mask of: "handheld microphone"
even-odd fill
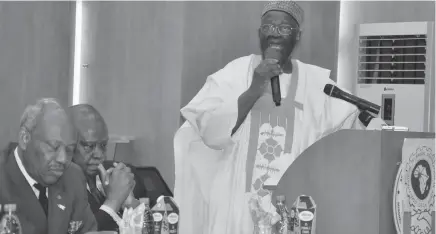
[[[271,82],[272,96],[274,102],[276,106],[280,106],[281,104],[281,95],[279,77],[275,76],[271,78]],[[265,54],[265,59],[273,60],[277,62],[281,60],[282,54],[282,48],[279,46],[271,46],[266,49]]]
[[[373,113],[377,115],[378,115],[381,107],[373,103],[343,91],[337,87],[331,84],[326,84],[324,88],[324,93],[332,97],[341,99],[345,101],[355,105],[356,106],[361,110],[365,110]]]

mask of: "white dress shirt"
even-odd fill
[[[34,185],[38,183],[38,182],[31,177],[26,170],[18,154],[18,149],[17,147],[14,151],[14,155],[18,166],[20,170],[26,179],[26,181],[27,181],[34,192],[37,198],[39,198],[39,194],[40,192]],[[47,188],[46,193],[47,199],[48,197],[48,190]]]

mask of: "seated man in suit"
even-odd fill
[[[84,233],[97,230],[97,224],[87,201],[85,178],[80,173],[80,168],[71,162],[73,150],[75,146],[75,132],[64,110],[55,99],[41,99],[34,105],[27,107],[21,119],[18,137],[18,146],[8,154],[1,154],[0,159],[0,204],[16,204],[17,208],[16,212],[21,224],[22,234],[47,234],[72,233]]]
[[[97,220],[99,230],[118,230],[117,222],[120,218],[116,212],[123,208],[140,204],[136,199],[131,203],[126,200],[134,186],[133,195],[138,198],[146,196],[144,186],[140,179],[133,176],[134,168],[127,167],[122,163],[118,163],[111,161],[106,161],[106,146],[109,138],[107,126],[103,118],[100,114],[93,106],[86,104],[81,104],[72,106],[68,109],[69,115],[78,134],[76,150],[72,160],[81,167],[87,179],[88,197],[89,202]],[[103,186],[102,179],[98,167],[102,163],[109,174],[110,174],[108,186]],[[120,169],[120,173],[110,172],[114,166]]]

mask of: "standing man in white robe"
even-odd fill
[[[323,137],[338,130],[352,127],[358,114],[356,107],[342,100],[329,97],[322,92],[326,84],[335,84],[329,77],[330,71],[326,69],[291,59],[291,53],[300,39],[300,28],[303,22],[303,10],[293,1],[268,2],[262,13],[259,36],[262,55],[250,55],[233,60],[223,68],[208,77],[204,86],[199,92],[180,112],[187,120],[175,135],[175,198],[180,207],[180,234],[252,234],[254,225],[249,212],[248,199],[254,195],[258,197],[263,209],[273,213],[275,209],[271,202],[271,192],[264,189],[263,185],[276,185],[291,163],[308,147]],[[270,79],[278,74],[282,99],[282,106],[276,106],[272,100]],[[284,55],[282,61],[275,62],[264,58],[266,49],[272,46],[281,47]]]

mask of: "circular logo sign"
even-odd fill
[[[311,221],[314,217],[314,216],[312,212],[308,211],[303,211],[299,213],[299,219],[302,221],[306,221],[304,222]]]
[[[174,224],[178,222],[179,216],[175,213],[170,213],[168,216],[168,221],[170,224]]]
[[[162,214],[157,212],[153,214],[153,218],[155,222],[158,222],[162,220],[163,218]]]
[[[409,200],[409,204],[417,208],[422,209],[429,209],[432,203],[434,203],[434,155],[430,149],[426,147],[419,147],[416,152],[412,154],[408,161],[405,162],[404,169],[404,184]]]
[[[432,217],[431,213],[434,209],[435,195],[435,156],[431,148],[422,145],[411,149],[414,151],[403,150],[403,161],[398,170],[394,186],[393,195],[393,206],[394,220],[397,233],[403,234],[404,214],[406,211],[410,212],[410,225],[411,230],[427,230],[432,222]]]

